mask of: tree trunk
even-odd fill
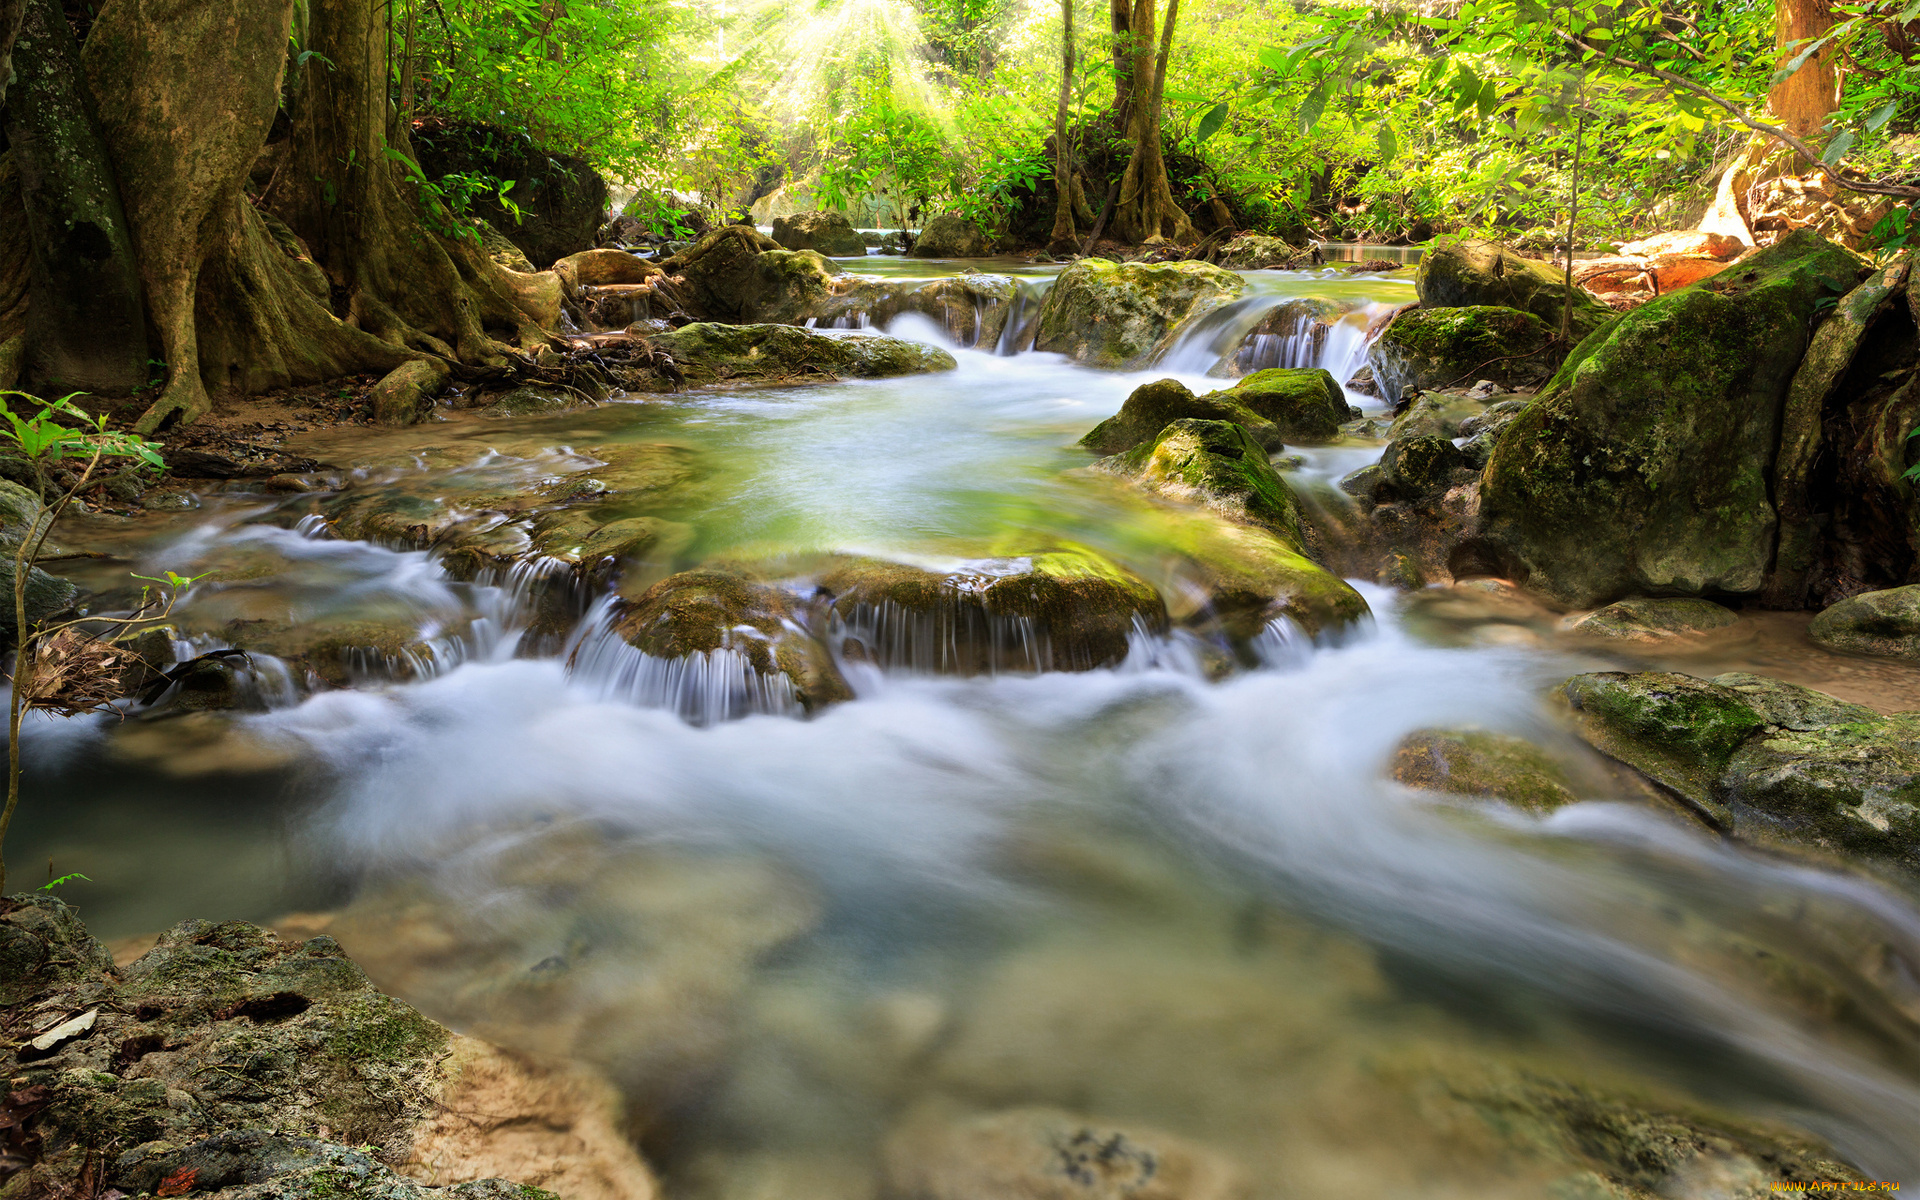
[[[7,123],[31,247],[29,271],[32,299],[26,310],[23,377],[30,388],[51,391],[82,390],[126,394],[148,382],[146,327],[135,255],[109,148],[104,140],[81,69],[79,53],[58,0],[27,0],[14,65],[18,79],[7,108]]]
[[[1110,116],[1115,133],[1124,133],[1128,129],[1131,113],[1134,49],[1132,16],[1133,9],[1131,0],[1110,0],[1110,23],[1115,84],[1115,96]]]
[[[1182,244],[1193,242],[1195,235],[1189,218],[1174,204],[1164,159],[1160,121],[1165,80],[1180,0],[1169,0],[1157,58],[1152,54],[1153,0],[1139,0],[1134,9],[1133,27],[1140,35],[1135,56],[1133,118],[1131,123],[1132,151],[1123,179],[1113,221],[1114,236],[1122,242],[1139,243],[1160,235]]]
[[[1805,140],[1819,136],[1835,101],[1836,82],[1833,50],[1829,47],[1808,58],[1799,70],[1773,87],[1767,100],[1772,113],[1788,131]],[[1824,36],[1833,25],[1829,0],[1777,0],[1775,7],[1776,40],[1782,67],[1800,52],[1789,48],[1795,43]]]
[[[1054,173],[1056,189],[1056,213],[1049,241],[1049,252],[1056,254],[1072,253],[1078,246],[1074,220],[1074,165],[1068,141],[1068,123],[1074,68],[1073,0],[1060,0],[1063,24],[1062,72],[1055,126],[1055,150]]]

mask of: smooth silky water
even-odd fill
[[[1448,617],[1366,584],[1375,623],[1317,647],[1276,628],[1253,666],[1222,677],[1191,637],[1141,637],[1118,669],[957,679],[850,669],[859,698],[821,713],[691,721],[647,687],[623,689],[527,647],[526,577],[453,582],[428,554],[331,539],[294,501],[235,490],[208,496],[195,514],[85,531],[126,554],[75,573],[103,588],[128,567],[224,572],[189,595],[183,617],[404,615],[434,646],[403,682],[367,681],[302,700],[267,678],[253,713],[156,720],[33,720],[29,783],[10,861],[91,875],[68,892],[102,937],[147,934],[183,917],[242,918],[338,937],[380,984],[447,1022],[513,1047],[590,1061],[627,1090],[643,1144],[674,1195],[839,1200],[872,1195],[888,1130],[925,1114],[1039,1105],[1188,1136],[1237,1162],[1258,1197],[1584,1195],[1561,1154],[1516,1150],[1514,1096],[1583,1085],[1678,1110],[1697,1103],[1815,1131],[1879,1179],[1920,1178],[1920,918],[1911,899],[1859,878],[1728,847],[1593,770],[1585,802],[1543,819],[1416,795],[1384,778],[1397,743],[1417,728],[1484,726],[1573,750],[1546,696],[1563,676],[1601,663],[1514,618]],[[702,563],[786,564],[797,578],[831,551],[948,564],[1072,543],[1101,549],[1177,596],[1183,573],[1141,507],[1072,444],[1141,382],[1170,372],[1206,388],[1210,325],[1138,375],[1092,373],[1047,354],[956,348],[957,372],[919,378],[648,398],[555,417],[315,434],[298,448],[328,461],[362,463],[359,485],[481,500],[538,483],[614,447],[645,449],[663,484],[609,510],[673,523],[641,581]],[[1402,279],[1263,271],[1237,323],[1300,295],[1350,304],[1355,329],[1412,293]],[[1380,449],[1361,443],[1309,451],[1295,483],[1318,490]],[[1328,337],[1322,354],[1341,375],[1360,364],[1351,339]],[[867,260],[910,281],[952,267]],[[903,318],[895,333],[938,342],[933,325]]]

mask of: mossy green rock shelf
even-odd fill
[[[1124,264],[1102,259],[1081,259],[1061,272],[1040,313],[1035,349],[1065,354],[1076,362],[1107,369],[1134,369],[1145,365],[1165,338],[1178,327],[1245,292],[1246,282],[1233,272],[1196,261]]]
[[[1707,281],[1658,298],[1581,344],[1538,397],[1502,430],[1487,463],[1481,489],[1481,537],[1504,574],[1570,604],[1588,608],[1630,595],[1752,594],[1761,588],[1773,556],[1777,522],[1768,480],[1786,394],[1819,314],[1860,280],[1865,267],[1852,253],[1801,230]]]

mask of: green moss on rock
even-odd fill
[[[1568,297],[1563,273],[1548,263],[1522,257],[1498,243],[1472,239],[1446,239],[1429,246],[1415,270],[1415,286],[1423,309],[1494,306],[1528,312],[1557,333]],[[1572,343],[1577,344],[1615,319],[1612,311],[1577,286],[1573,291]]]
[[[878,378],[951,370],[958,366],[950,354],[935,347],[870,333],[828,334],[780,324],[729,325],[698,323],[649,338],[655,347],[670,354],[691,383],[784,383],[852,378]]]
[[[1714,602],[1693,598],[1635,598],[1616,602],[1570,621],[1565,626],[1569,631],[1618,641],[1653,642],[1702,633],[1732,625],[1739,619],[1734,612]]]
[[[1242,406],[1275,425],[1284,441],[1311,444],[1333,442],[1340,438],[1340,425],[1350,417],[1342,388],[1330,372],[1322,368],[1269,368],[1244,377],[1230,389],[1208,393],[1205,399]]]
[[[1854,254],[1801,230],[1708,281],[1665,295],[1626,315],[1578,348],[1543,392],[1502,430],[1486,466],[1481,489],[1481,538],[1532,586],[1571,604],[1588,607],[1633,594],[1753,593],[1761,587],[1774,550],[1775,519],[1767,472],[1775,450],[1783,399],[1822,305],[1849,290],[1864,271]]]
[[[1578,800],[1566,772],[1549,756],[1524,739],[1485,731],[1425,730],[1409,735],[1398,747],[1391,768],[1393,778],[1407,786],[1451,794],[1499,799],[1531,813],[1544,814]]]
[[[1830,606],[1814,617],[1808,632],[1814,641],[1834,649],[1863,654],[1920,660],[1920,584],[1859,594]]]
[[[1232,272],[1197,261],[1122,264],[1103,259],[1081,259],[1060,273],[1042,308],[1035,345],[1037,350],[1061,353],[1078,362],[1105,369],[1130,369],[1146,365],[1155,349],[1178,327],[1245,292],[1246,281]]]
[[[1724,825],[1729,815],[1715,793],[1715,783],[1736,750],[1750,737],[1765,727],[1764,721],[1737,691],[1682,674],[1608,672],[1575,676],[1563,688],[1580,719],[1584,736],[1603,752],[1630,765],[1675,792]]]
[[[1472,306],[1408,310],[1397,315],[1368,349],[1368,362],[1385,398],[1397,403],[1406,392],[1421,388],[1467,386],[1484,379],[1513,387],[1543,383],[1567,352],[1556,340],[1557,330],[1530,313],[1513,308]]]
[[[1271,421],[1239,402],[1231,391],[1214,392],[1199,398],[1177,379],[1164,379],[1143,385],[1130,394],[1115,417],[1107,418],[1081,439],[1080,444],[1102,454],[1118,454],[1150,441],[1172,422],[1186,418],[1235,423],[1245,428],[1255,441],[1269,452],[1282,448],[1281,432]]]
[[[1134,478],[1145,486],[1166,496],[1194,501],[1234,518],[1267,527],[1296,549],[1304,545],[1305,535],[1297,501],[1289,486],[1275,472],[1267,454],[1241,425],[1226,421],[1183,419],[1168,423],[1152,441],[1100,463],[1101,468]]]

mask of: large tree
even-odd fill
[[[1187,216],[1174,204],[1163,153],[1161,119],[1164,88],[1180,0],[1168,0],[1164,22],[1159,25],[1159,53],[1155,54],[1155,0],[1133,0],[1124,33],[1116,28],[1116,39],[1124,38],[1128,51],[1124,109],[1132,146],[1112,220],[1112,234],[1121,241],[1137,243],[1159,235],[1180,243],[1192,241],[1195,233]],[[1120,0],[1115,0],[1114,10],[1117,26]]]
[[[1062,70],[1055,121],[1054,172],[1056,195],[1055,218],[1049,241],[1049,250],[1056,254],[1069,253],[1078,248],[1074,218],[1074,162],[1068,133],[1069,107],[1071,101],[1075,54],[1073,12],[1073,0],[1061,0],[1063,30],[1062,53]]]
[[[1786,130],[1802,140],[1820,137],[1825,121],[1835,106],[1836,76],[1834,67],[1835,51],[1830,47],[1822,47],[1769,91],[1768,107]],[[1828,0],[1777,0],[1775,7],[1775,35],[1782,62],[1789,64],[1800,56],[1801,48],[1826,34],[1834,24]]]
[[[304,50],[284,77],[295,0],[115,0],[100,13],[80,54],[101,137],[120,187],[146,306],[167,366],[165,388],[140,422],[145,429],[202,415],[214,394],[240,395],[367,371],[387,371],[415,358],[498,364],[513,348],[534,349],[557,318],[559,283],[550,276],[520,276],[497,267],[471,241],[455,238],[408,181],[411,156],[390,102],[387,29],[381,0],[308,0]],[[0,228],[0,306],[18,285],[19,233]],[[0,308],[0,341],[33,334]],[[23,44],[15,59],[38,50]],[[288,119],[275,124],[284,100]]]

